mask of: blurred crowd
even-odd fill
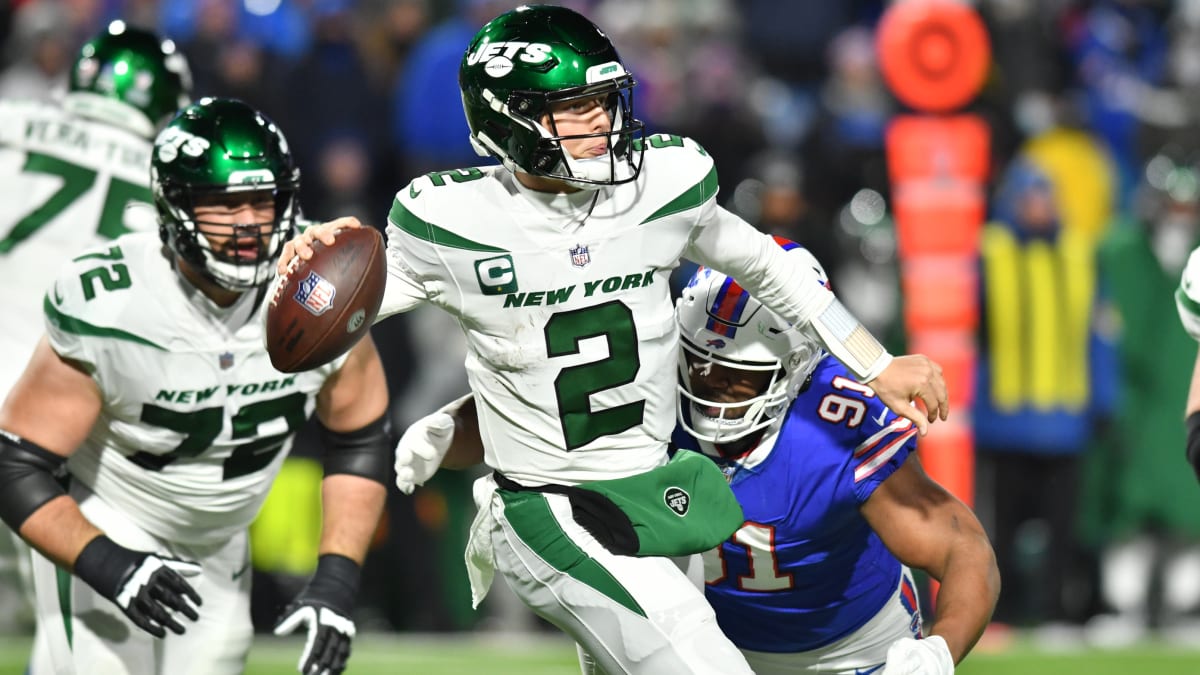
[[[1200,605],[1200,487],[1185,464],[1183,410],[1196,346],[1178,325],[1172,297],[1188,253],[1200,240],[1200,0],[980,0],[975,3],[991,34],[993,62],[983,91],[969,108],[992,128],[988,221],[981,248],[978,392],[972,416],[978,453],[976,508],[994,541],[1005,583],[995,621],[1110,644],[1156,631],[1195,635]],[[824,262],[841,299],[897,352],[905,346],[883,137],[890,117],[904,110],[881,78],[873,34],[886,1],[782,2],[775,0],[574,0],[567,3],[608,31],[638,81],[634,106],[650,130],[692,136],[716,158],[723,204],[763,230],[802,242]],[[197,95],[238,96],[272,116],[287,133],[303,175],[302,206],[311,220],[350,215],[382,227],[395,190],[420,173],[481,163],[469,146],[455,74],[467,41],[487,19],[519,3],[508,0],[13,0],[0,7],[0,98],[51,98],[62,88],[79,43],[115,17],[174,38],[190,60]],[[476,629],[507,609],[471,612],[460,553],[471,513],[469,475],[447,472],[409,499],[396,494],[365,572],[362,627],[403,630]],[[467,390],[456,329],[441,314],[416,312],[389,320],[374,329],[389,372],[396,421],[404,425]],[[267,618],[310,570],[317,517],[293,506],[320,475],[301,441],[254,533],[257,606]]]

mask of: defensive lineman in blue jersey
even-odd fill
[[[722,466],[745,513],[746,523],[718,549],[705,554],[706,593],[724,633],[742,650],[755,673],[950,674],[985,628],[1000,588],[993,552],[974,514],[925,475],[914,455],[916,431],[909,420],[898,416],[809,338],[750,297],[732,278],[702,267],[684,290],[676,310],[682,338],[678,447],[703,451]],[[942,582],[937,619],[925,634],[908,566],[921,568]],[[811,265],[825,278],[813,256],[792,242],[780,242],[798,264]]]

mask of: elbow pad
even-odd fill
[[[1191,414],[1187,419],[1186,423],[1187,431],[1186,454],[1188,460],[1200,481],[1200,411]]]
[[[66,475],[65,458],[7,431],[0,430],[0,517],[14,532],[18,532],[22,524],[44,504],[59,496],[66,494],[60,481]]]
[[[846,366],[849,371],[860,381],[865,383],[874,379],[891,363],[892,357],[869,331],[834,297],[826,307],[810,320],[810,324],[825,346],[826,350]]]
[[[357,430],[346,432],[338,432],[329,429],[317,420],[325,447],[324,472],[326,476],[334,474],[350,474],[370,479],[385,485],[389,483],[393,446],[395,442],[390,417],[386,413],[377,420]]]

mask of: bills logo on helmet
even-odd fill
[[[336,293],[336,288],[327,280],[316,273],[310,271],[309,276],[299,283],[294,299],[313,315],[321,315],[332,307],[332,301]]]
[[[581,268],[587,266],[591,261],[589,250],[587,246],[581,244],[569,250],[573,266]]]
[[[723,349],[726,345],[726,341],[718,338],[716,339],[707,339],[705,347],[712,349]]]

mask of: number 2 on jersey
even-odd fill
[[[96,171],[41,153],[29,152],[22,168],[22,172],[56,176],[62,180],[61,186],[41,205],[26,215],[13,226],[6,237],[0,240],[0,254],[6,253],[51,221],[92,188],[98,175]],[[125,207],[132,201],[151,203],[152,197],[149,188],[114,177],[110,177],[96,232],[99,236],[112,239],[128,231],[124,224],[123,217]]]
[[[594,337],[604,337],[610,354],[602,360],[562,368],[554,383],[566,450],[572,451],[603,436],[620,433],[642,423],[645,403],[642,399],[599,411],[592,411],[591,396],[596,393],[633,382],[640,368],[637,333],[631,310],[621,301],[611,301],[603,304],[553,315],[544,328],[549,358],[579,354],[581,340]]]

